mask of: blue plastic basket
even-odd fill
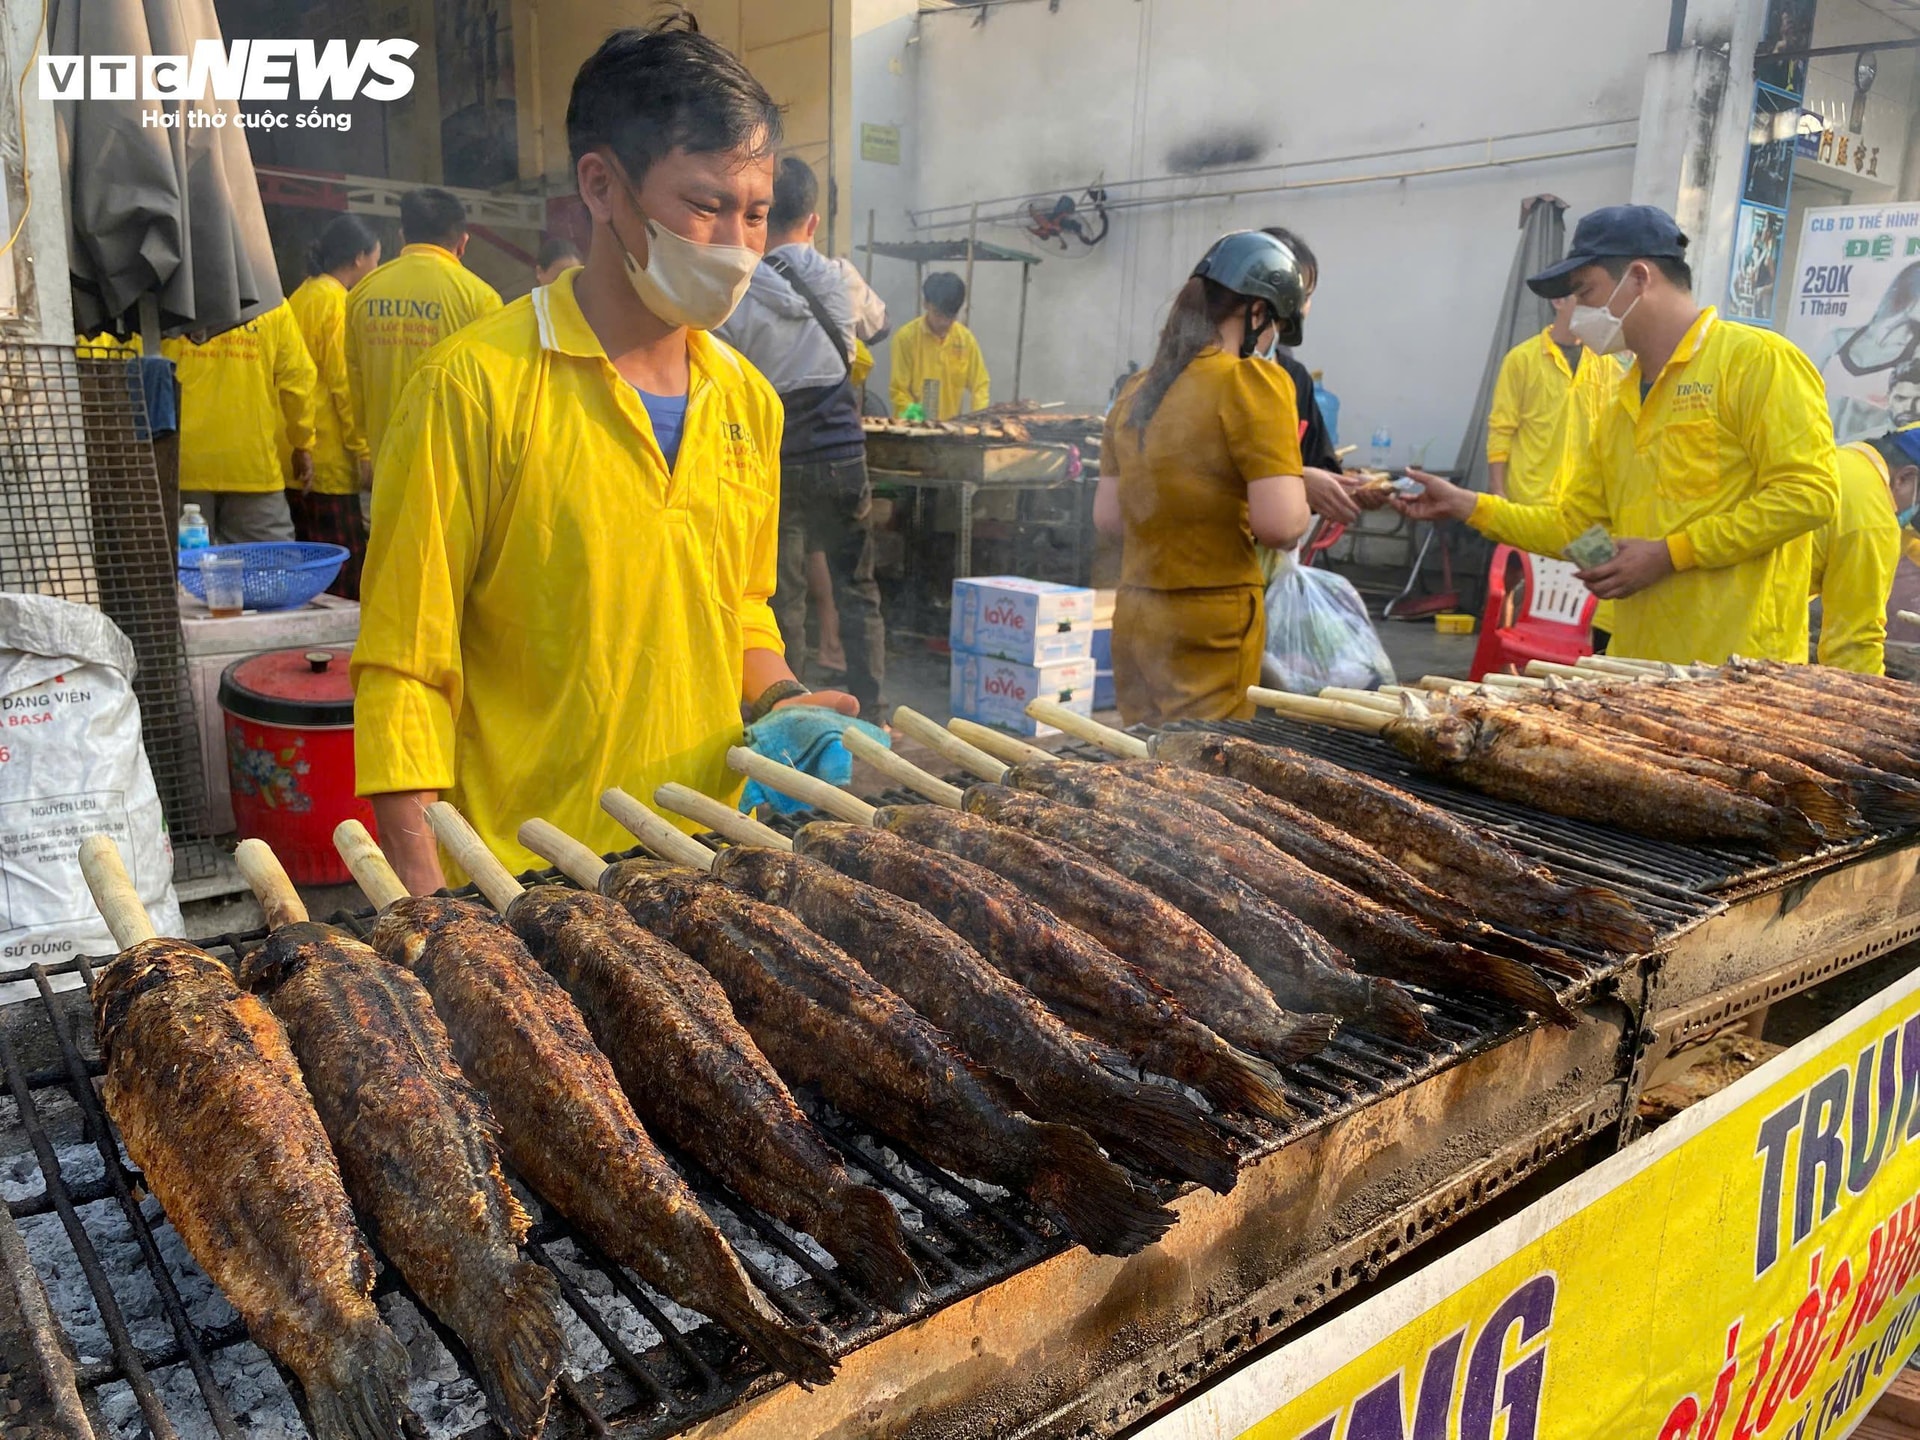
[[[262,542],[209,547],[179,552],[179,577],[183,586],[196,598],[204,601],[204,582],[199,569],[201,558],[210,555],[238,555],[244,559],[244,607],[266,611],[293,608],[307,603],[331,585],[350,554],[346,547],[306,542]]]

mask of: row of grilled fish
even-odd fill
[[[1539,691],[1450,698],[1427,714],[1402,717],[1383,732],[1391,743],[1422,766],[1485,792],[1547,811],[1677,841],[1744,843],[1793,859],[1876,830],[1920,823],[1920,738],[1913,719],[1920,686],[1817,667],[1735,661],[1697,678],[1565,684],[1555,680]]]

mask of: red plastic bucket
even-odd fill
[[[293,881],[311,885],[347,883],[352,877],[333,846],[333,830],[345,819],[356,818],[373,831],[374,819],[370,803],[355,796],[352,689],[348,671],[349,647],[274,650],[235,661],[223,673],[217,696],[223,715],[233,808],[240,838],[259,838],[270,845]]]

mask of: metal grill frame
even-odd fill
[[[179,614],[175,533],[156,463],[138,374],[125,355],[99,347],[50,345],[0,338],[0,589],[55,597],[97,607],[127,635],[139,664],[130,684],[140,706],[142,736],[174,850],[174,875],[181,880],[213,875],[218,867],[218,850],[206,833],[204,776]]]

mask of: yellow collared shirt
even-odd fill
[[[669,471],[638,393],[616,372],[573,297],[577,268],[463,332],[422,365],[405,390],[381,453],[354,674],[359,793],[443,789],[512,870],[535,863],[515,837],[524,819],[543,815],[602,853],[631,843],[597,805],[600,792],[615,784],[645,798],[670,779],[731,802],[741,788],[724,755],[739,740],[744,651],[783,648],[768,602],[776,582],[781,403],[769,384],[737,353],[707,333],[688,332],[691,384],[677,463]]]
[[[1822,619],[1817,656],[1820,664],[1871,675],[1884,675],[1887,610],[1895,570],[1901,554],[1901,533],[1891,497],[1886,461],[1872,445],[1859,441],[1838,450],[1838,507],[1832,522],[1812,533],[1811,592],[1821,598]]]
[[[347,294],[346,357],[355,416],[373,455],[377,456],[390,420],[406,382],[434,346],[469,323],[502,308],[501,297],[448,250],[431,244],[409,244],[393,259],[368,274]]]
[[[1621,372],[1615,360],[1585,351],[1576,375],[1548,329],[1509,350],[1500,368],[1489,412],[1486,452],[1488,463],[1507,462],[1506,497],[1521,505],[1547,503],[1558,489],[1577,427],[1569,422],[1577,406],[1589,421],[1611,399]]]
[[[346,364],[345,342],[346,288],[330,273],[307,278],[287,300],[318,373],[312,454],[314,470],[313,490],[341,496],[359,491],[358,461],[368,457],[368,446],[355,421]]]
[[[1710,306],[1689,329],[1642,402],[1638,363],[1625,374],[1586,446],[1574,456],[1555,502],[1526,506],[1483,494],[1470,521],[1484,535],[1537,553],[1557,555],[1571,538],[1600,523],[1616,537],[1666,540],[1676,572],[1616,604],[1611,650],[1614,654],[1684,663],[1724,661],[1730,654],[1803,662],[1807,656],[1811,531],[1830,521],[1837,506],[1836,450],[1822,382],[1805,355],[1782,337],[1755,327],[1721,323]]]
[[[902,414],[908,405],[920,402],[926,379],[939,381],[938,414],[929,418],[944,421],[966,411],[984,409],[990,402],[990,379],[979,344],[968,328],[956,320],[944,338],[935,336],[920,316],[904,324],[891,339],[889,397],[894,415]]]
[[[284,489],[292,449],[310,449],[314,442],[314,407],[318,376],[290,307],[284,303],[199,345],[183,336],[162,340],[162,354],[174,361],[180,390],[180,482],[182,490],[230,493],[267,493]]]

